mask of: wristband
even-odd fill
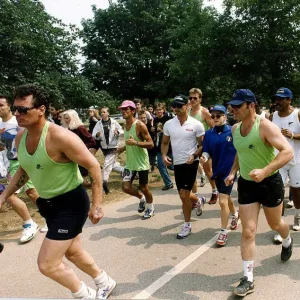
[[[194,160],[197,158],[199,157],[195,154],[193,154]]]
[[[294,137],[294,133],[292,131],[291,136],[291,141]]]

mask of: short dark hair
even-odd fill
[[[49,109],[50,101],[48,93],[42,88],[38,86],[35,84],[25,84],[15,88],[13,93],[14,99],[18,98],[19,99],[32,95],[33,97],[33,106],[37,108],[43,105],[44,105],[46,109],[45,112],[45,117],[48,117],[49,113]]]
[[[5,99],[8,105],[11,106],[12,104],[12,100],[7,96],[3,94],[0,94],[0,99]]]

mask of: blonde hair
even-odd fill
[[[62,120],[61,121],[63,126],[68,129],[73,130],[79,127],[80,126],[84,125],[79,117],[78,113],[74,110],[71,109],[66,111],[62,114],[63,116]],[[70,118],[70,123],[68,124],[65,123],[64,118],[65,114],[66,115]]]
[[[200,98],[202,98],[202,94],[203,96],[201,89],[197,88],[192,88],[191,90],[190,88],[189,94],[194,93],[195,93],[199,94]]]

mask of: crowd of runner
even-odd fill
[[[253,274],[255,247],[255,238],[259,212],[262,207],[268,223],[274,233],[274,242],[282,244],[281,259],[284,262],[290,259],[293,249],[293,239],[289,231],[289,226],[284,220],[284,187],[288,182],[290,187],[289,208],[295,206],[293,230],[300,231],[300,111],[292,106],[293,93],[287,88],[279,88],[274,97],[273,111],[269,112],[262,110],[253,92],[247,89],[237,89],[224,105],[216,104],[208,109],[202,106],[203,92],[198,88],[192,88],[187,96],[178,95],[174,98],[168,112],[165,103],[161,102],[145,107],[140,99],[122,101],[119,108],[125,123],[122,127],[110,114],[109,107],[101,107],[99,111],[92,106],[89,110],[89,128],[85,126],[74,109],[62,110],[49,102],[48,94],[37,85],[23,85],[15,89],[12,102],[8,96],[0,95],[0,167],[1,185],[0,208],[7,201],[23,221],[23,230],[20,239],[21,243],[29,242],[39,230],[39,226],[32,220],[25,204],[17,195],[24,191],[37,206],[46,223],[40,230],[47,233],[38,257],[39,268],[42,273],[70,290],[75,298],[91,298],[106,299],[117,284],[106,272],[98,267],[92,257],[81,247],[80,236],[85,222],[88,216],[94,225],[103,217],[102,192],[110,193],[109,178],[112,171],[119,173],[123,179],[121,189],[126,193],[137,198],[137,210],[143,220],[151,219],[155,213],[154,200],[148,182],[149,173],[157,167],[163,182],[163,192],[176,187],[182,203],[184,223],[176,239],[185,239],[192,233],[191,216],[193,209],[197,216],[201,216],[206,203],[213,205],[218,201],[220,206],[220,230],[216,242],[217,246],[226,246],[229,230],[236,230],[240,221],[242,226],[241,249],[243,276],[239,284],[233,291],[235,295],[244,296],[255,291]],[[86,286],[75,274],[71,267],[61,260],[65,257],[94,279],[96,289]],[[201,187],[205,185],[207,179],[212,189],[209,201],[198,192],[198,178]],[[234,205],[231,194],[235,180],[238,188],[238,209]],[[103,152],[104,162],[101,168],[95,156],[98,150]],[[124,167],[118,161],[118,155],[124,151],[126,156]],[[86,192],[85,187],[92,187],[92,202],[91,206]],[[121,135],[124,135],[125,144],[121,145]],[[175,183],[170,175],[170,169],[174,174]],[[138,179],[138,188],[132,182]],[[4,248],[0,242],[0,254]]]

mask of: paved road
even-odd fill
[[[217,205],[206,205],[204,213],[201,217],[196,217],[193,211],[193,233],[185,240],[177,240],[176,235],[183,223],[180,202],[175,189],[165,192],[155,190],[156,215],[152,219],[143,221],[137,212],[137,201],[133,197],[122,201],[105,205],[105,212],[106,216],[98,225],[91,225],[88,221],[84,229],[83,241],[86,248],[96,260],[118,283],[117,287],[110,298],[115,299],[222,299],[236,299],[231,293],[232,289],[238,282],[242,271],[239,247],[240,237],[240,228],[234,232],[230,232],[228,244],[222,248],[217,248],[214,244],[219,227],[219,209]],[[4,240],[5,246],[4,252],[0,256],[0,297],[14,298],[70,298],[70,292],[40,274],[36,264],[36,259],[44,234],[38,233],[34,240],[25,245],[17,245],[17,239]],[[299,248],[300,234],[293,232],[294,242],[294,253],[290,261],[286,263],[281,263],[280,256],[281,246],[272,244],[272,233],[269,229],[262,212],[260,216],[257,238],[257,252],[255,266],[255,293],[248,295],[246,299],[285,299],[292,300],[300,299],[300,253]],[[81,279],[92,285],[92,281],[89,277],[77,270]],[[287,210],[287,219],[290,225],[293,219],[293,210]],[[205,196],[209,197],[209,189],[207,185],[200,189]],[[237,195],[235,191],[233,195],[235,200]]]

